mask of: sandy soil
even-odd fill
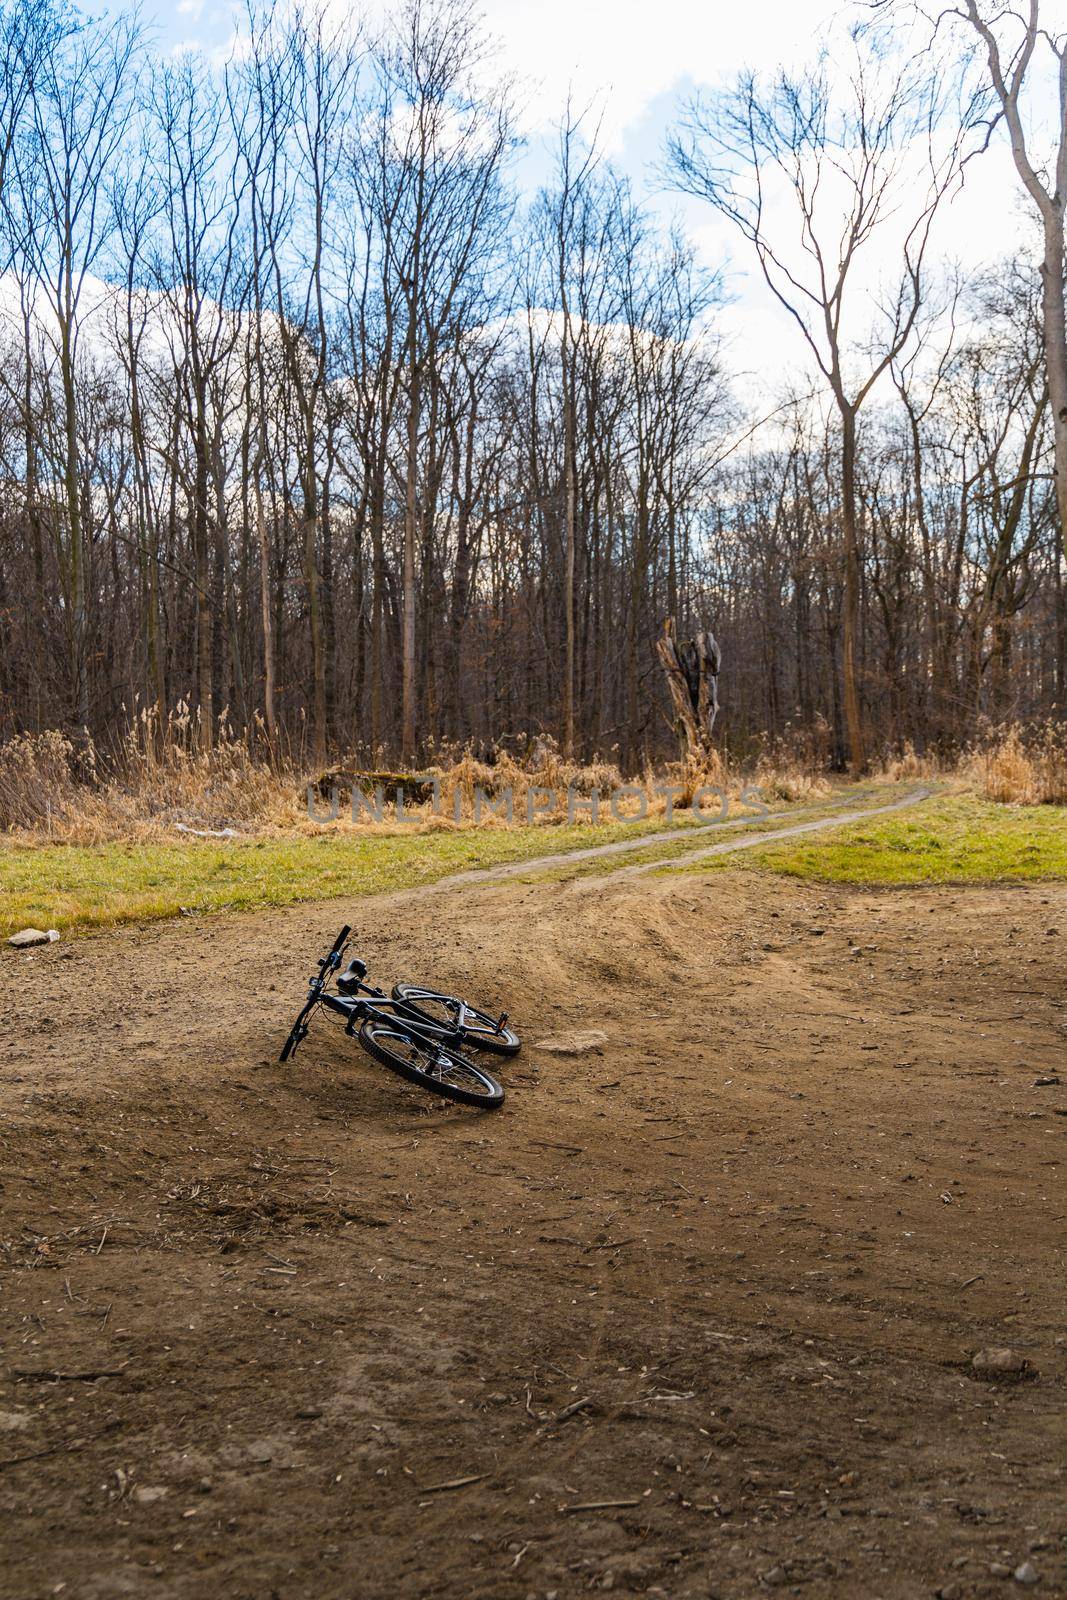
[[[131,929],[0,961],[3,1346],[0,1368],[0,1591],[6,1598],[162,1596],[564,1599],[592,1592],[738,1600],[771,1592],[879,1600],[1022,1593],[1009,1573],[1029,1562],[1038,1596],[1067,1595],[1063,1137],[1067,1136],[1067,1084],[1066,888],[860,893],[722,872],[585,885],[507,880],[434,894]],[[511,1012],[528,1047],[502,1069],[508,1104],[489,1116],[438,1104],[380,1068],[322,1019],[290,1069],[274,1061],[311,963],[347,919],[376,977],[437,980]],[[1011,1345],[1032,1364],[1022,1382],[980,1382],[969,1358],[987,1345]],[[532,1044],[571,1026],[607,1032],[603,1053],[565,1059]]]

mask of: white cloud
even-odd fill
[[[608,150],[621,148],[626,131],[657,98],[684,78],[710,84],[743,65],[790,59],[810,51],[814,38],[843,8],[832,0],[755,0],[747,6],[721,0],[485,0],[484,15],[488,28],[500,41],[505,62],[534,85],[526,108],[531,128],[540,128],[557,117],[570,87],[577,105],[594,102],[603,107],[602,137]]]

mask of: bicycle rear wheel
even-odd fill
[[[402,1077],[431,1092],[460,1103],[488,1109],[497,1109],[504,1102],[504,1090],[489,1073],[457,1052],[435,1042],[428,1042],[405,1030],[402,1023],[368,1018],[361,1028],[357,1038],[369,1054]]]
[[[463,1006],[466,1012],[463,1028],[468,1043],[476,1048],[504,1056],[514,1056],[520,1049],[520,1037],[507,1025],[498,1032],[496,1019],[455,997],[413,984],[401,983],[393,986],[392,998],[401,1003],[418,1017],[438,1027],[456,1028]]]

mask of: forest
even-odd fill
[[[869,7],[838,56],[737,81],[683,107],[647,196],[600,149],[595,108],[563,105],[534,190],[519,181],[522,86],[498,69],[490,33],[467,0],[400,0],[378,26],[315,6],[248,8],[226,61],[159,51],[132,12],[94,20],[47,0],[4,9],[0,89],[0,738],[53,729],[106,746],[130,730],[183,726],[204,750],[223,732],[270,754],[415,762],[468,746],[482,754],[547,737],[577,760],[602,754],[630,773],[674,748],[656,645],[664,620],[713,632],[723,650],[721,740],[736,752],[792,740],[837,768],[908,749],[953,753],[988,726],[1062,716],[1067,678],[1067,564],[1054,461],[1067,458],[1067,360],[1063,332],[1063,222],[1067,136],[1035,149],[1065,75],[1063,45],[1041,30],[1037,2],[1001,26],[966,4],[936,37],[903,6]],[[689,239],[670,197],[716,210],[793,325],[780,370],[753,374],[723,334],[731,275]],[[1018,209],[989,218],[989,260],[979,268],[952,259],[951,206],[1006,136],[1020,176]],[[807,352],[812,384],[788,376]]]

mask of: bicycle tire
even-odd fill
[[[308,1000],[302,1009],[294,1023],[286,1040],[279,1057],[281,1063],[287,1062],[295,1052],[299,1045],[307,1035],[308,1031],[306,1020],[317,1003],[317,997]]]
[[[457,1052],[439,1044],[429,1044],[404,1029],[402,1023],[369,1018],[363,1024],[357,1037],[365,1050],[378,1061],[405,1079],[431,1092],[459,1103],[487,1109],[498,1109],[505,1099],[503,1087],[485,1070]],[[445,1068],[457,1074],[454,1079],[440,1075]]]
[[[482,1028],[464,1025],[466,1041],[475,1048],[503,1056],[513,1056],[519,1052],[521,1045],[520,1037],[507,1025],[498,1033],[496,1019],[456,997],[409,983],[400,983],[393,986],[392,997],[421,1019],[436,1026],[454,1026],[461,1005],[465,1005],[468,1013]],[[440,1010],[436,1013],[425,1002],[440,1002]]]

